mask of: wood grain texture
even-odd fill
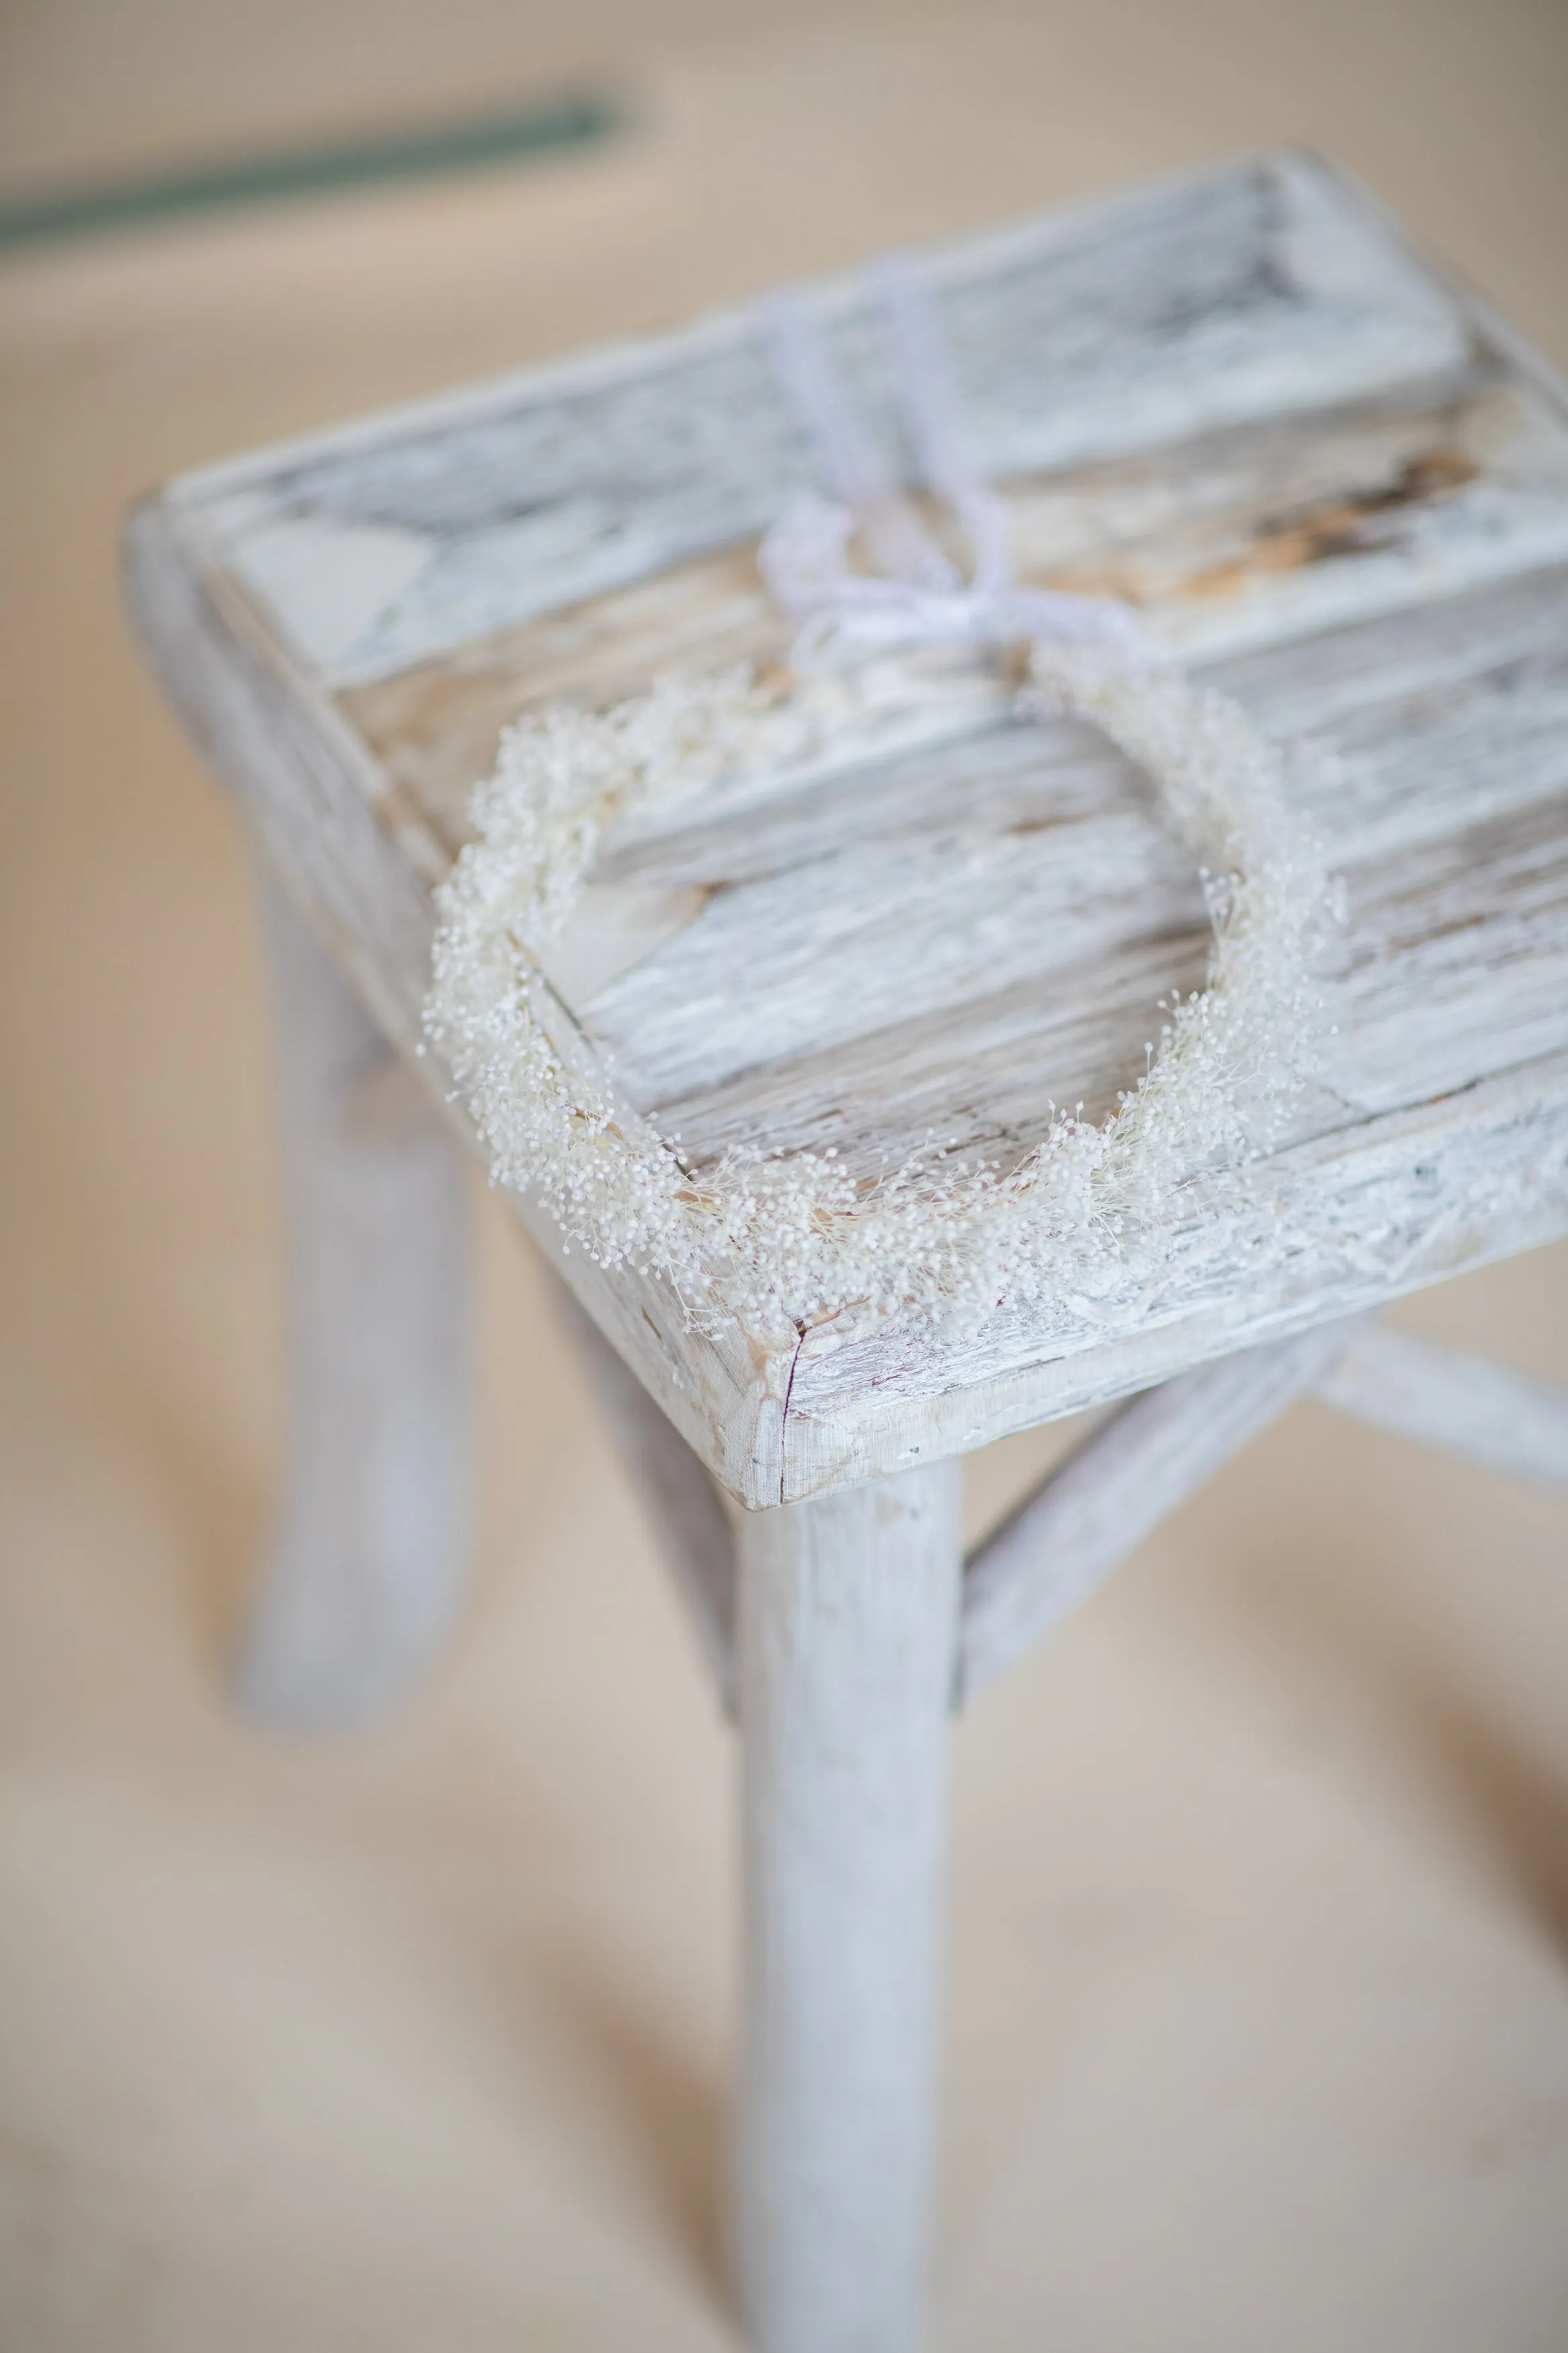
[[[1344,619],[1436,600],[1469,584],[1564,558],[1563,497],[1568,464],[1561,420],[1550,394],[1504,367],[1489,346],[1478,344],[1462,366],[1324,408],[1307,404],[1271,419],[1164,441],[1110,460],[1000,483],[1021,570],[1057,586],[1120,593],[1142,606],[1161,639],[1185,659],[1201,661]],[[462,838],[468,789],[491,765],[500,727],[522,708],[562,697],[609,700],[661,670],[782,658],[790,634],[766,596],[749,542],[678,563],[655,576],[563,608],[337,697],[405,797],[449,849]],[[951,736],[964,725],[949,690],[924,723]],[[1005,698],[973,679],[977,709],[1005,707]],[[905,731],[922,732],[920,716],[904,713]]]
[[[189,485],[212,545],[271,615],[299,658],[336,685],[394,674],[424,659],[759,533],[809,476],[803,447],[748,319],[732,312],[662,341],[594,354],[211,472]],[[1456,307],[1330,175],[1286,157],[1130,194],[931,258],[934,278],[981,464],[1000,478],[1060,468],[1308,404],[1320,406],[1454,364],[1467,341]],[[879,426],[892,435],[888,387],[854,283],[824,288],[845,369]]]
[[[740,1535],[740,1678],[743,1770],[745,1994],[736,2189],[739,2269],[751,2340],[762,2353],[916,2353],[924,2296],[925,2231],[933,2159],[947,1748],[962,1567],[962,1465],[952,1461],[744,1521]]]
[[[473,1135],[440,1071],[420,1052],[420,1011],[428,975],[432,917],[427,888],[376,812],[379,775],[364,746],[322,697],[297,674],[231,582],[206,566],[184,537],[172,506],[153,502],[132,514],[126,533],[126,597],[144,654],[213,765],[234,789],[268,859],[369,1008],[379,1029],[412,1060],[469,1145]],[[783,1412],[797,1337],[791,1328],[752,1334],[714,1318],[694,1346],[682,1303],[658,1282],[630,1274],[613,1285],[525,1199],[518,1209],[542,1251],[731,1494],[752,1508],[778,1500]]]
[[[1288,1280],[1244,1287],[1216,1268],[1205,1282],[1173,1282],[1171,1300],[1127,1332],[1058,1325],[1056,1346],[1041,1346],[1037,1327],[1003,1314],[966,1350],[938,1357],[910,1343],[900,1356],[886,1331],[819,1351],[803,1343],[790,1396],[786,1492],[809,1493],[852,1477],[864,1461],[901,1462],[981,1447],[998,1437],[1146,1388],[1198,1362],[1383,1303],[1391,1297],[1561,1236],[1568,1153],[1568,1056],[1558,1056],[1426,1105],[1326,1134],[1270,1160],[1259,1216],[1285,1226],[1312,1223],[1331,1194],[1344,1227],[1300,1257]]]
[[[1403,1436],[1490,1469],[1568,1493],[1568,1392],[1510,1368],[1413,1336],[1384,1323],[1366,1327],[1317,1384],[1321,1400],[1382,1430]]]
[[[1131,195],[934,257],[931,269],[980,458],[1000,478],[1029,577],[1131,595],[1158,638],[1246,703],[1264,727],[1332,751],[1294,787],[1346,880],[1350,918],[1331,976],[1339,1029],[1318,1087],[1260,1176],[1251,1220],[1205,1233],[1124,1329],[1060,1305],[952,1339],[897,1318],[746,1331],[717,1309],[689,1332],[679,1302],[645,1276],[602,1277],[522,1209],[594,1319],[733,1496],[751,1506],[804,1496],[973,1445],[1568,1230],[1568,426],[1556,387],[1409,254],[1380,215],[1321,165],[1286,155]],[[463,838],[466,799],[510,716],[562,694],[598,702],[674,664],[778,659],[785,638],[755,571],[755,534],[808,475],[747,320],[735,318],[449,398],[177,483],[132,529],[132,606],[155,663],[394,1037],[411,1044],[428,966],[429,892]],[[1038,1137],[1054,1099],[1100,1115],[1142,1065],[1159,997],[1201,979],[1207,945],[1197,884],[1138,776],[1085,728],[1016,723],[1005,678],[951,654],[877,666],[829,768],[733,781],[704,808],[612,828],[550,969],[563,1006],[630,1094],[700,1164],[731,1145],[831,1144],[868,1171],[936,1134],[1016,1155]],[[884,421],[888,393],[855,286],[820,291],[844,366]],[[1268,1222],[1300,1234],[1287,1261],[1256,1247]]]

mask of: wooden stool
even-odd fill
[[[1568,1398],[1364,1320],[1395,1294],[1568,1232],[1568,431],[1561,392],[1506,331],[1415,259],[1374,206],[1320,164],[1286,154],[1141,193],[966,248],[931,265],[980,458],[1006,499],[1028,578],[1128,596],[1273,733],[1333,739],[1310,813],[1348,888],[1338,1031],[1325,1073],[1257,1182],[1295,1250],[1258,1259],[1238,1225],[1122,1328],[1069,1303],[941,1340],[901,1318],[748,1327],[711,1300],[696,1324],[664,1282],[589,1263],[526,1198],[517,1208],[563,1281],[603,1399],[696,1611],[744,1755],[746,2021],[737,2153],[740,2275],[750,2327],[765,2353],[905,2353],[918,2340],[932,2135],[947,1723],[1184,1496],[1304,1390],[1392,1430],[1568,1485]],[[268,876],[293,1235],[294,1446],[289,1493],[242,1672],[247,1696],[275,1717],[341,1724],[405,1687],[443,1622],[462,1554],[465,1431],[459,1115],[419,1041],[437,883],[507,720],[554,697],[605,702],[668,669],[777,659],[788,640],[754,566],[758,535],[810,477],[748,319],[727,316],[676,336],[467,391],[179,480],[130,524],[130,605],[146,654],[255,828]],[[1001,686],[969,677],[830,781],[632,827],[605,843],[551,978],[572,1018],[689,1153],[832,1140],[898,1153],[933,1129],[984,1142],[1026,1138],[1050,1094],[1099,1117],[1142,1060],[1154,1001],[1203,976],[1206,933],[1198,885],[1126,764],[1082,728],[1014,726]],[[963,1455],[1006,1433],[1121,1398],[1125,1401],[966,1566],[959,1536]],[[851,288],[826,293],[842,363],[886,420]]]

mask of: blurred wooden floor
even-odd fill
[[[255,930],[237,830],[133,666],[115,611],[113,529],[125,501],[167,471],[377,403],[682,314],[756,283],[1287,136],[1328,144],[1564,360],[1568,14],[1493,0],[1148,0],[953,10],[492,5],[322,6],[268,12],[32,0],[0,27],[4,183],[285,129],[522,96],[585,64],[628,78],[642,127],[620,146],[532,170],[12,258],[0,271],[5,958],[0,1484],[0,2346],[29,2353],[685,2353],[731,2345],[717,2189],[728,2037],[730,1755],[653,1557],[537,1299],[524,1251],[479,1185],[486,1491],[473,1592],[459,1640],[423,1702],[379,1736],[336,1749],[268,1741],[225,1711],[222,1664],[278,1459],[278,1234]],[[1568,1516],[1559,1503],[1403,1450],[1303,1408],[1232,1470],[957,1736],[951,2067],[936,2343],[952,2353],[1556,2353],[1568,2340]],[[1568,1252],[1552,1251],[1409,1304],[1414,1325],[1568,1379]],[[1026,1482],[1056,1438],[1015,1441],[973,1467],[977,1524]]]

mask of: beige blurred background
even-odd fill
[[[247,1730],[225,1704],[226,1658],[279,1466],[279,1232],[255,925],[239,829],[133,665],[115,609],[113,532],[125,501],[168,472],[329,418],[682,314],[762,281],[1287,137],[1330,146],[1559,358],[1568,360],[1568,8],[1563,0],[1121,0],[908,8],[636,0],[8,0],[0,13],[0,201],[52,182],[613,85],[634,116],[620,140],[533,167],[0,256],[4,795],[4,1571],[0,1585],[0,2342],[8,2353],[708,2353],[736,2344],[723,2286],[719,2181],[731,2018],[731,1753],[656,1561],[542,1303],[525,1247],[477,1183],[484,1421],[482,1519],[462,1626],[425,1694],[384,1732],[336,1746]],[[1568,2348],[1568,1514],[1562,1503],[1361,1432],[1303,1407],[1229,1471],[956,1734],[950,2043],[935,2333],[942,2353],[1559,2353]],[[1551,1250],[1407,1303],[1413,1326],[1568,1379],[1568,1251]],[[1048,1432],[971,1464],[977,1527],[1061,1440]]]

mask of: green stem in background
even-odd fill
[[[80,184],[0,201],[0,248],[117,230],[236,206],[299,198],[513,164],[595,144],[625,127],[623,107],[602,94],[576,94],[508,111],[428,127],[289,147],[119,181]]]

